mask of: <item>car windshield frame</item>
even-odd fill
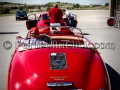
[[[39,29],[44,28],[48,28],[52,27],[56,28],[59,27],[65,29],[69,29],[67,30],[72,31],[74,34],[75,32],[74,33],[73,31],[77,30],[76,33],[77,32],[82,35],[81,36],[83,39],[84,37],[82,30],[76,27],[66,26],[41,26],[37,27]]]

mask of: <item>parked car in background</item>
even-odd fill
[[[16,21],[19,20],[28,20],[27,13],[25,10],[19,10],[17,11],[16,12]]]

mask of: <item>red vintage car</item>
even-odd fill
[[[89,39],[85,38],[80,29],[73,27],[65,26],[61,26],[61,31],[57,31],[54,33],[44,34],[40,34],[39,40],[47,42],[49,43],[46,45],[38,45],[33,47],[29,47],[19,46],[16,48],[11,60],[9,68],[6,90],[111,90],[110,80],[109,77],[105,64],[102,59],[99,53],[94,45]],[[50,27],[45,27],[48,28]]]

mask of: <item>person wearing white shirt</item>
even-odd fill
[[[74,27],[74,18],[73,14],[69,11],[63,10],[64,15],[66,15],[66,17],[69,21],[69,25],[73,27]]]
[[[39,38],[39,32],[37,28],[36,27],[32,27],[34,28],[31,28],[29,33],[30,35],[30,39],[26,38],[22,38],[21,36],[17,36],[16,38],[19,44],[26,46],[30,46],[41,45],[46,45],[48,43],[44,41],[41,41]]]
[[[16,39],[17,39],[19,44],[26,45],[26,46],[31,45],[31,46],[34,45],[32,46],[37,45],[44,45],[48,44],[44,41],[40,41],[42,40],[35,38],[27,39],[20,37],[22,36],[17,36]]]

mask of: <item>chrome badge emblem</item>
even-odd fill
[[[63,53],[51,53],[50,56],[50,68],[53,69],[66,69],[67,67],[66,59],[66,55]]]

